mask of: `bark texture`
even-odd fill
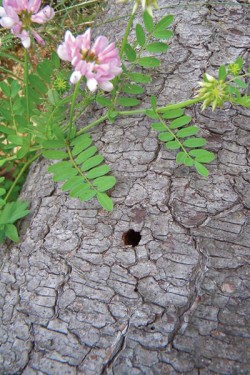
[[[216,157],[210,168],[210,178],[201,178],[193,170],[175,165],[174,155],[159,144],[147,118],[141,117],[119,119],[115,124],[104,124],[94,131],[93,136],[119,182],[111,194],[116,206],[112,213],[103,212],[95,202],[80,203],[63,193],[46,172],[47,164],[42,160],[32,167],[22,196],[31,200],[31,214],[22,224],[22,243],[1,250],[0,299],[0,372],[4,374],[98,375],[229,374],[249,374],[250,368],[249,290],[250,284],[249,266],[250,222],[250,181],[249,158],[250,132],[249,110],[229,107],[213,112],[209,109],[202,113],[197,105],[188,111],[196,120]],[[175,35],[169,51],[164,57],[161,67],[154,73],[155,79],[147,91],[148,102],[151,94],[157,95],[159,105],[190,98],[197,81],[205,70],[212,75],[221,63],[230,63],[240,56],[248,61],[249,33],[249,15],[246,3],[233,1],[229,4],[179,1],[158,1],[162,9],[156,15],[161,16],[170,13],[175,15]],[[110,1],[102,20],[122,16],[116,21],[99,26],[97,31],[119,40],[127,23],[128,5],[121,6]],[[142,237],[138,247],[124,246],[122,234],[130,229],[138,230]],[[90,117],[96,117],[97,111],[94,107]]]

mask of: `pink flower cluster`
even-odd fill
[[[45,23],[54,17],[54,10],[50,6],[46,6],[39,11],[41,4],[41,0],[3,0],[2,5],[4,6],[0,8],[0,23],[2,27],[11,29],[11,32],[19,38],[20,38],[22,43],[25,48],[29,48],[31,43],[30,31],[34,37],[39,44],[44,45],[44,41],[41,37],[32,27],[32,23],[36,23],[41,24]]]
[[[114,43],[108,44],[108,39],[104,36],[98,36],[92,47],[90,45],[91,29],[88,29],[84,34],[79,35],[75,38],[70,31],[66,31],[65,36],[65,41],[58,47],[57,52],[61,59],[70,62],[74,68],[74,70],[69,81],[74,84],[80,80],[82,76],[86,77],[88,89],[94,93],[98,86],[105,91],[110,91],[113,89],[113,85],[110,81],[122,72],[119,52]]]

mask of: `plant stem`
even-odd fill
[[[192,99],[178,103],[169,105],[164,107],[160,107],[156,109],[157,114],[158,113],[163,113],[167,111],[168,110],[172,110],[185,107],[190,106],[203,100],[200,98],[194,98],[196,99]],[[108,114],[106,113],[105,115],[94,121],[82,129],[81,129],[76,133],[76,137],[84,133],[94,127],[98,125],[107,119],[108,119]],[[126,116],[133,115],[145,114],[148,109],[137,109],[139,110],[123,111],[118,111],[117,114],[121,116],[126,115]]]
[[[125,48],[126,42],[127,44],[127,39],[130,32],[130,30],[132,26],[133,21],[135,16],[135,12],[133,12],[130,17],[127,25],[125,31],[122,42],[120,52],[120,57],[122,58],[123,53]]]
[[[26,108],[28,124],[30,124],[30,111],[29,94],[29,86],[28,82],[29,70],[29,58],[27,49],[25,47],[25,53],[24,70],[24,78],[25,90]]]
[[[71,138],[70,137],[71,131],[73,124],[73,118],[74,114],[75,104],[77,97],[80,85],[81,80],[79,80],[76,84],[75,86],[74,93],[73,93],[71,105],[70,110],[70,112],[69,127],[67,139]]]
[[[108,114],[105,114],[105,115],[96,120],[92,122],[88,125],[82,129],[79,130],[76,134],[76,136],[78,136],[84,133],[90,129],[98,125],[107,119],[108,119]]]
[[[172,104],[162,107],[158,107],[156,110],[157,113],[163,113],[167,111],[168,110],[172,110],[185,107],[190,106],[197,103],[201,101],[204,101],[200,98],[196,98],[192,99],[174,104]],[[134,115],[145,114],[148,109],[140,109],[136,110],[132,110],[122,111],[117,111],[118,115],[127,115],[125,116]]]
[[[13,190],[17,184],[19,180],[25,171],[29,166],[31,164],[43,153],[38,153],[40,154],[37,154],[23,165],[23,167],[22,167],[10,188],[5,198],[6,203]]]

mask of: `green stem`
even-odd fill
[[[130,32],[130,30],[132,26],[133,21],[135,16],[135,12],[133,12],[130,17],[127,25],[125,31],[122,42],[120,52],[120,57],[122,58],[123,53],[125,48],[125,46],[127,42],[128,36]]]
[[[75,105],[78,94],[79,89],[81,80],[80,80],[76,83],[74,91],[72,98],[71,106],[70,109],[70,113],[69,126],[67,139],[71,138],[70,137],[71,131],[73,124],[73,120]]]
[[[30,124],[30,111],[29,94],[29,86],[28,82],[29,70],[29,58],[27,49],[25,49],[25,53],[24,70],[24,78],[25,90],[26,108],[28,124]]]
[[[40,154],[37,154],[23,165],[23,167],[22,167],[10,188],[5,198],[6,203],[16,185],[23,174],[29,166],[31,164],[43,153],[38,153]]]
[[[162,107],[158,107],[156,110],[157,113],[163,113],[167,111],[168,110],[172,110],[187,107],[195,104],[201,101],[204,101],[200,98],[195,98],[193,99],[192,99],[174,104],[172,104]],[[124,111],[118,111],[117,113],[122,116],[125,115],[125,116],[134,115],[145,114],[146,112],[149,108],[147,109],[130,110]]]
[[[92,122],[88,125],[82,129],[79,130],[76,134],[76,136],[78,136],[84,133],[94,127],[98,125],[107,119],[108,119],[108,114],[105,114],[105,115],[96,120]]]
[[[156,111],[158,113],[163,113],[167,111],[168,110],[172,110],[185,107],[190,106],[203,100],[200,98],[194,98],[196,99],[192,99],[175,104],[171,104],[167,106],[157,108]],[[108,119],[108,114],[105,114],[105,115],[94,121],[82,129],[81,129],[76,133],[76,137],[84,133],[94,127],[98,125],[107,119]],[[122,116],[125,115],[129,116],[130,115],[134,115],[145,114],[147,110],[148,109],[137,109],[139,110],[123,111],[118,111],[117,114]]]

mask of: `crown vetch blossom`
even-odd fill
[[[2,5],[3,5],[0,9],[0,23],[2,27],[11,29],[11,32],[19,38],[20,38],[22,43],[25,48],[29,48],[31,43],[30,32],[39,44],[44,45],[44,41],[41,37],[32,27],[32,23],[36,23],[41,24],[45,23],[54,17],[54,10],[50,6],[46,6],[39,11],[41,4],[41,0],[3,0]]]
[[[108,39],[104,36],[98,36],[92,47],[90,46],[91,29],[88,29],[85,33],[74,37],[69,30],[65,32],[65,40],[57,49],[58,56],[63,60],[71,62],[72,66],[75,68],[69,80],[74,84],[80,80],[82,76],[86,77],[89,90],[93,92],[97,89],[97,86],[106,91],[111,91],[113,88],[113,84],[109,81],[122,72],[118,49],[115,47],[115,43],[108,44]]]
[[[205,73],[203,81],[199,82],[198,83],[200,87],[200,88],[197,92],[195,97],[198,97],[202,99],[203,103],[201,109],[203,110],[207,108],[211,103],[212,108],[213,112],[217,106],[222,107],[224,102],[229,99],[228,91],[227,90],[227,86],[224,80],[218,80],[216,79],[212,76],[206,73]]]

